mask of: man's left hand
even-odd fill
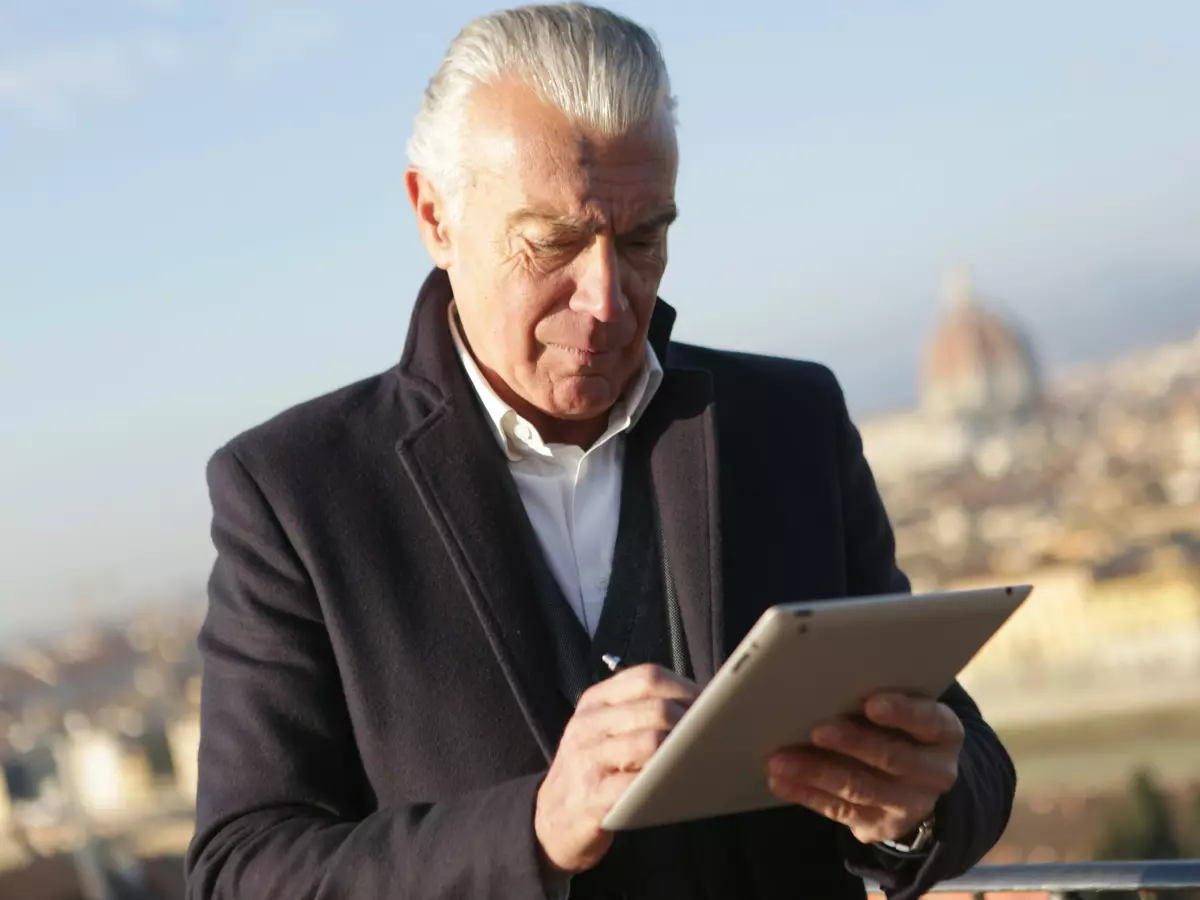
[[[948,706],[933,700],[880,693],[866,703],[865,721],[842,719],[816,729],[812,736],[813,746],[783,750],[772,755],[768,761],[768,776],[771,790],[781,798],[810,809],[848,827],[858,841],[868,844],[886,840],[898,841],[911,833],[932,814],[937,800],[954,786],[958,773],[958,759],[965,735],[960,720]]]

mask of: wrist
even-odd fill
[[[876,842],[877,845],[892,852],[904,855],[913,855],[927,852],[934,841],[934,836],[936,822],[935,815],[932,813],[908,833],[895,840],[883,840]]]

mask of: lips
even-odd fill
[[[564,344],[554,343],[547,345],[574,358],[584,365],[594,365],[616,355],[616,351],[589,347],[576,347]]]

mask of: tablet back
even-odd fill
[[[623,830],[767,808],[784,804],[766,786],[765,759],[778,748],[807,744],[815,726],[845,714],[861,713],[867,697],[882,690],[937,697],[1031,592],[1030,586],[1007,586],[977,590],[848,599],[777,606],[767,610],[604,819],[605,829]]]

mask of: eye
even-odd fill
[[[574,245],[571,242],[559,240],[540,240],[528,239],[528,243],[537,250],[548,252],[560,252],[569,249]]]
[[[646,252],[656,250],[660,245],[660,237],[653,235],[647,236],[631,236],[621,241],[622,246],[630,250],[641,252]]]

